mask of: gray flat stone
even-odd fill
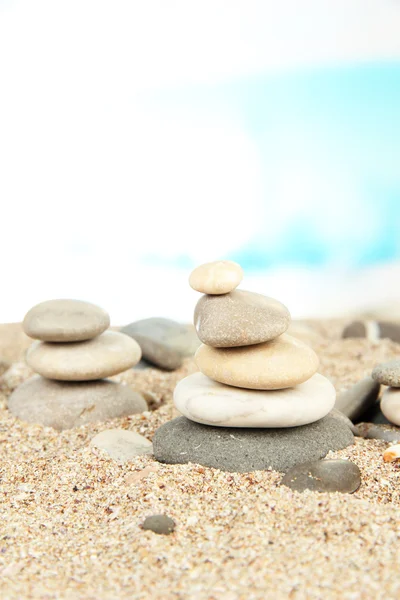
[[[99,422],[114,418],[126,416],[142,412],[147,410],[147,404],[141,395],[134,391],[130,387],[107,380],[102,380],[90,382],[63,382],[51,380],[36,376],[21,384],[8,398],[8,408],[13,415],[26,422],[39,424],[59,430],[69,429],[89,423]]]
[[[354,426],[353,432],[356,436],[361,437],[367,439],[371,439],[382,440],[388,442],[400,442],[400,428],[390,427],[380,424],[362,422]]]
[[[89,302],[67,299],[57,299],[43,302],[31,308],[24,318],[23,327],[26,334],[33,338],[48,342],[73,342],[89,340],[104,332],[110,326],[110,317],[103,309]]]
[[[281,480],[281,484],[299,492],[309,490],[319,492],[330,492],[353,493],[358,489],[361,483],[361,475],[358,466],[350,461],[342,460],[319,460],[298,465],[290,469]]]
[[[142,526],[144,530],[150,530],[158,534],[168,535],[172,533],[175,528],[175,521],[166,515],[160,514],[162,515],[153,515],[146,518]]]
[[[122,328],[120,331],[125,334],[136,340],[140,346],[142,351],[142,355],[145,360],[163,369],[172,370],[179,368],[182,364],[184,357],[193,356],[200,344],[194,327],[178,323],[172,320],[163,318],[150,318],[134,322]]]
[[[357,421],[367,410],[377,402],[380,390],[380,384],[372,379],[371,377],[367,377],[351,387],[347,390],[337,395],[335,407],[337,409],[353,421]]]
[[[386,385],[392,387],[400,387],[400,361],[399,359],[380,364],[373,369],[372,374],[372,378],[377,382],[381,384]]]
[[[347,424],[341,423],[339,419],[328,416],[316,422],[299,427],[272,429],[250,429],[206,426],[193,422],[184,417],[179,417],[162,425],[156,432],[153,439],[153,447],[155,458],[161,462],[171,464],[184,464],[190,462],[231,472],[249,472],[271,468],[278,471],[285,472],[297,464],[322,458],[331,450],[338,450],[354,443],[354,437]]]
[[[121,429],[112,429],[103,431],[98,434],[91,440],[90,444],[106,451],[113,460],[124,463],[129,461],[138,456],[143,455],[152,454],[153,450],[152,443],[141,435],[133,431]]]
[[[345,327],[342,334],[342,338],[366,338],[374,341],[386,338],[398,343],[400,342],[400,324],[398,323],[386,321],[365,320],[363,321],[354,321]]]

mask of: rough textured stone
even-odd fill
[[[169,319],[161,318],[149,318],[132,323],[122,328],[121,332],[136,340],[141,347],[143,358],[162,369],[173,370],[180,367],[184,358],[188,356],[193,356],[198,347],[200,342],[194,329]]]
[[[171,464],[184,464],[190,462],[231,472],[249,472],[257,470],[273,469],[284,472],[297,464],[322,458],[331,450],[338,450],[354,443],[354,436],[348,427],[335,418],[327,416],[319,421],[302,427],[271,429],[249,429],[214,427],[198,424],[183,417],[179,417],[162,425],[156,432],[153,439],[154,455],[158,461]]]
[[[150,530],[154,532],[154,533],[166,535],[171,534],[175,528],[175,521],[166,515],[161,514],[159,515],[153,515],[146,518],[142,526],[144,530]]]
[[[104,332],[110,326],[110,317],[102,308],[88,302],[77,300],[60,299],[43,302],[31,308],[24,318],[23,325],[25,333],[33,338],[49,342],[72,342],[88,340]]]
[[[147,410],[147,405],[142,396],[134,391],[128,386],[105,380],[90,382],[62,382],[51,380],[36,376],[21,384],[11,395],[8,401],[8,408],[12,414],[24,421],[43,425],[59,430],[64,430],[90,423],[105,421],[109,419],[131,415]]]
[[[338,395],[336,400],[335,407],[353,421],[356,421],[363,416],[367,410],[377,402],[380,390],[380,384],[369,377],[367,377],[356,384],[347,390]]]
[[[62,343],[56,344],[44,342],[35,342],[28,351],[26,357],[27,363],[34,371],[47,378],[66,381],[85,381],[99,379],[119,373],[137,364],[141,357],[140,347],[136,342],[127,336],[117,332],[108,331],[89,341]]]
[[[112,459],[121,462],[127,462],[140,455],[152,454],[153,450],[152,443],[141,435],[133,431],[122,429],[111,429],[100,432],[91,440],[90,444],[106,451]]]
[[[343,424],[347,425],[354,434],[354,427],[355,427],[353,423],[347,416],[337,409],[333,408],[328,415],[329,416],[333,418],[339,419]]]
[[[258,294],[241,290],[236,290],[231,293],[219,296],[202,296],[196,306],[194,316],[194,323],[200,339],[205,344],[216,347],[227,348],[261,343],[274,339],[286,331],[290,322],[290,314],[287,308],[277,300]]]
[[[196,422],[208,425],[230,427],[290,427],[299,426],[319,420],[328,414],[334,405],[336,394],[335,389],[329,380],[317,373],[306,382],[288,389],[264,391],[237,388],[218,383],[210,379],[201,373],[195,373],[185,378],[178,383],[174,391],[174,402],[177,409],[186,417]]]
[[[374,368],[372,372],[372,378],[381,384],[393,387],[400,387],[400,360],[394,360],[386,363],[383,363]]]
[[[354,426],[353,432],[356,436],[368,439],[372,439],[383,440],[387,442],[400,442],[400,428],[396,430],[396,428],[388,426],[373,423],[363,422]]]
[[[319,492],[331,492],[352,493],[356,491],[361,484],[361,476],[359,467],[350,461],[342,460],[317,460],[298,465],[289,470],[281,480],[281,484],[299,492],[309,490]]]
[[[285,334],[274,340],[261,344],[246,347],[226,348],[215,348],[201,344],[195,356],[196,363],[201,372],[216,381],[232,386],[252,389],[269,390],[287,388],[303,383],[315,374],[320,360],[312,349],[299,340]]]
[[[383,414],[390,422],[400,427],[400,388],[389,388],[383,393],[381,400],[380,407]]]
[[[189,278],[189,284],[195,290],[204,294],[218,295],[228,293],[232,291],[239,285],[243,278],[243,271],[239,264],[231,261],[216,261],[201,265],[193,270]]]

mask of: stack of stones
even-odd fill
[[[143,397],[127,386],[104,378],[115,375],[137,364],[141,357],[140,346],[133,340],[120,332],[106,331],[110,323],[109,315],[101,308],[91,303],[75,300],[53,300],[38,304],[26,314],[23,324],[25,333],[36,340],[27,351],[26,362],[39,376],[33,377],[17,388],[9,398],[8,407],[13,414],[25,421],[37,423],[61,430],[93,422],[129,415],[147,410],[147,405]]]
[[[372,372],[372,378],[377,382],[388,387],[382,395],[380,403],[381,410],[385,418],[391,423],[397,426],[400,426],[400,360],[395,360],[378,365]]]
[[[329,414],[335,403],[335,389],[328,379],[317,373],[319,361],[314,351],[301,341],[285,333],[290,323],[290,314],[286,307],[277,300],[254,293],[236,289],[243,277],[242,268],[237,264],[227,260],[203,265],[194,270],[189,279],[191,287],[204,294],[197,303],[194,316],[195,327],[202,344],[194,357],[201,372],[188,376],[177,384],[174,394],[174,401],[178,410],[184,415],[160,427],[156,433],[153,442],[155,457],[162,462],[174,463],[193,462],[230,471],[247,471],[272,468],[285,472],[296,464],[324,457],[329,451],[345,447],[353,442],[353,436],[347,424]]]

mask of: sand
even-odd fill
[[[2,600],[27,599],[187,599],[209,600],[218,599],[343,598],[347,599],[398,598],[400,590],[400,463],[383,463],[382,454],[389,444],[379,441],[357,439],[355,445],[329,456],[352,459],[362,470],[362,485],[354,495],[298,493],[279,485],[281,473],[260,471],[250,474],[230,474],[192,464],[172,466],[157,464],[151,456],[141,457],[121,466],[88,443],[95,434],[112,426],[135,430],[150,439],[158,426],[174,415],[170,395],[177,380],[196,369],[190,358],[178,372],[166,373],[153,369],[127,372],[116,377],[145,392],[153,410],[140,415],[58,433],[49,428],[23,424],[9,414],[5,406],[9,393],[32,373],[22,360],[28,343],[17,325],[0,327],[0,354],[15,362],[0,380],[0,596]],[[369,373],[378,362],[400,356],[400,346],[387,340],[376,342],[338,339],[342,324],[337,322],[313,323],[313,345],[321,359],[321,372],[331,378],[339,392]],[[164,512],[176,521],[176,531],[167,537],[140,529],[145,517]]]

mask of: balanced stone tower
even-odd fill
[[[28,380],[16,389],[9,398],[8,407],[13,414],[25,421],[36,423],[62,430],[88,423],[129,415],[147,410],[147,404],[143,397],[128,386],[104,379],[119,373],[137,364],[141,357],[141,350],[136,341],[121,333],[107,330],[110,323],[109,315],[101,308],[91,303],[75,300],[51,300],[36,305],[25,316],[23,326],[25,333],[36,340],[27,351],[26,362],[39,375]]]
[[[174,390],[174,404],[184,416],[166,423],[157,430],[153,441],[155,457],[161,462],[174,463],[193,462],[230,471],[248,471],[271,468],[285,471],[297,464],[324,457],[329,451],[345,447],[353,442],[353,436],[348,426],[330,414],[335,402],[336,392],[330,381],[317,372],[319,361],[314,351],[303,342],[285,333],[291,323],[288,309],[279,301],[256,293],[236,289],[243,277],[242,268],[237,264],[227,260],[202,265],[193,271],[189,280],[191,287],[204,294],[197,303],[194,315],[194,324],[202,344],[194,357],[200,372],[191,375],[180,381]]]

